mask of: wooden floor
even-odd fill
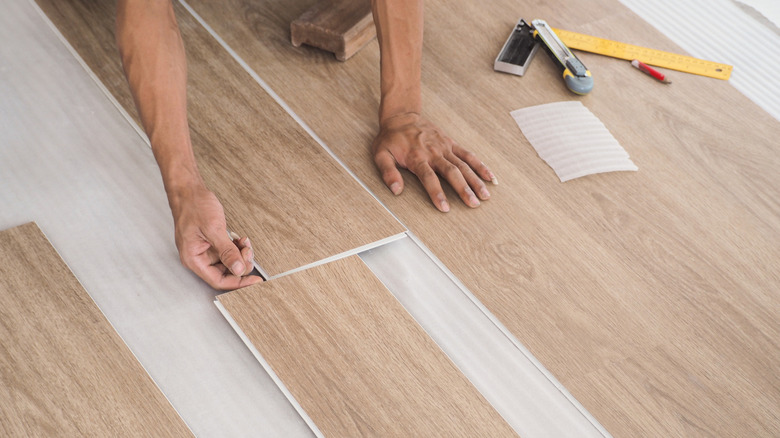
[[[568,93],[552,64],[540,55],[523,78],[492,72],[492,60],[517,18],[545,18],[552,26],[660,49],[680,51],[667,39],[614,0],[519,5],[506,0],[489,3],[426,1],[426,35],[423,74],[425,112],[462,144],[478,153],[502,182],[491,190],[493,198],[474,211],[455,204],[446,216],[429,207],[423,190],[408,174],[406,193],[396,199],[384,188],[367,149],[377,128],[378,84],[378,49],[372,44],[345,63],[337,63],[330,54],[289,45],[289,23],[311,5],[311,1],[284,2],[231,0],[217,3],[198,0],[189,3],[442,261],[614,436],[772,436],[780,432],[780,344],[780,298],[780,159],[774,149],[780,125],[725,82],[676,73],[671,86],[660,85],[635,71],[625,62],[587,54],[580,56],[596,77],[595,91],[582,99]],[[604,123],[637,163],[640,172],[598,175],[561,184],[523,138],[508,111],[554,101],[579,99]],[[89,39],[91,29],[110,28],[106,12],[98,24],[75,26],[71,33]],[[207,40],[184,36],[188,52]],[[96,71],[112,87],[118,73],[104,72]],[[180,8],[179,20],[190,20]]]
[[[262,241],[254,250],[258,264],[272,276],[402,233],[405,229],[299,126],[217,43],[185,10],[178,8],[179,26],[187,43],[188,66],[188,109],[194,151],[205,181],[223,203],[230,229]],[[84,1],[64,2],[41,0],[39,4],[86,62],[140,126],[129,89],[123,77],[113,29],[116,2],[96,2]]]
[[[430,437],[517,436],[512,430],[358,257],[353,256],[259,285],[220,295],[219,301],[324,435],[336,437],[380,436],[385,437]]]
[[[0,232],[0,363],[0,433],[4,436],[192,436],[188,428],[153,382],[36,225],[28,224]]]
[[[582,99],[567,92],[552,64],[540,55],[523,78],[492,72],[492,60],[517,18],[544,18],[556,27],[667,50],[681,50],[615,0],[575,2],[554,1],[534,4],[427,1],[423,76],[425,112],[463,145],[476,151],[498,176],[500,185],[491,189],[494,197],[474,212],[460,206],[445,216],[428,207],[421,187],[408,177],[405,195],[395,198],[384,188],[367,149],[377,128],[378,84],[378,49],[374,43],[343,64],[314,49],[290,47],[286,24],[310,5],[308,1],[288,2],[233,0],[223,4],[194,0],[187,2],[293,109],[508,328],[615,436],[772,435],[780,430],[779,336],[780,306],[776,292],[780,289],[780,160],[774,146],[780,135],[780,124],[723,81],[675,73],[670,87],[636,73],[626,62],[588,54],[581,57],[595,76],[595,90]],[[517,108],[556,101],[580,99],[606,125],[640,168],[637,173],[599,175],[561,184],[524,139],[508,113]],[[322,108],[343,108],[336,114]]]

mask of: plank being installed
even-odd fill
[[[471,436],[517,436],[510,427],[471,384],[358,257],[352,256],[261,284],[218,296],[218,305],[271,373],[275,374],[312,422],[313,428],[326,436],[440,437]]]
[[[188,57],[188,109],[194,152],[204,179],[223,204],[229,228],[258,242],[254,247],[257,262],[268,275],[273,276],[345,253],[354,252],[400,234],[405,230],[360,184],[304,131],[183,8],[177,7],[177,14]],[[38,4],[119,103],[138,121],[129,88],[124,80],[114,35],[115,2],[97,3],[79,0],[61,1],[39,0]]]
[[[556,27],[683,54],[678,46],[615,0],[524,2],[427,1],[423,72],[423,112],[492,167],[501,184],[490,188],[493,198],[474,211],[454,202],[446,216],[432,209],[419,183],[407,172],[405,194],[394,198],[384,186],[372,162],[368,148],[377,130],[379,52],[374,42],[343,64],[324,53],[289,45],[288,23],[309,7],[309,1],[231,0],[219,3],[189,0],[188,4],[313,130],[487,308],[610,432],[618,436],[707,434],[765,436],[778,434],[780,419],[775,408],[780,404],[780,301],[780,191],[780,156],[775,152],[780,124],[727,82],[677,73],[669,87],[642,75],[624,61],[583,53],[580,57],[594,74],[596,86],[587,97],[570,94],[552,63],[541,55],[522,78],[492,71],[492,61],[518,18],[543,18]],[[629,153],[640,172],[594,175],[561,184],[524,138],[508,112],[533,105],[577,99],[596,115]]]
[[[3,436],[192,436],[190,431],[56,252],[35,223],[30,223],[0,232],[0,382],[0,431]]]

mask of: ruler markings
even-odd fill
[[[729,79],[733,68],[732,66],[687,56],[600,38],[559,29],[553,29],[558,36],[569,48],[627,60],[637,59],[649,65],[715,78],[725,80]]]

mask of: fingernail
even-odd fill
[[[437,198],[439,203],[440,209],[443,212],[448,212],[450,209],[449,203],[447,201],[444,195],[443,194],[439,194]]]
[[[490,197],[490,192],[484,187],[483,186],[480,190],[480,195],[482,199],[486,199]]]
[[[231,240],[239,240],[240,238],[240,236],[236,233],[232,231],[231,231],[228,233]]]
[[[231,269],[232,273],[237,276],[241,276],[242,275],[244,270],[244,266],[242,262],[238,261],[237,261],[232,265]]]
[[[250,239],[247,237],[244,244],[244,245],[249,248],[253,247],[251,245]]]
[[[473,207],[479,206],[480,205],[480,201],[479,201],[474,193],[471,189],[467,190],[468,201],[469,205]]]
[[[391,184],[390,189],[393,194],[398,195],[401,191],[401,184],[397,182]]]
[[[252,260],[254,255],[252,250],[250,249],[248,253],[248,259],[251,261]]]

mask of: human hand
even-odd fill
[[[397,167],[408,169],[420,179],[434,205],[442,212],[448,212],[450,207],[440,183],[439,176],[445,179],[459,195],[463,202],[474,209],[480,205],[480,200],[489,200],[490,194],[483,180],[498,184],[495,176],[473,153],[461,147],[434,125],[416,113],[408,113],[389,118],[381,123],[380,131],[372,145],[375,163],[379,170],[386,185],[396,196],[402,192],[404,185],[402,177]]]
[[[228,237],[223,208],[214,194],[201,184],[169,197],[174,218],[176,243],[182,264],[188,268],[214,288],[220,290],[232,290],[258,283],[263,281],[262,277],[246,275],[252,271],[253,251],[248,237],[241,238],[233,233]]]

